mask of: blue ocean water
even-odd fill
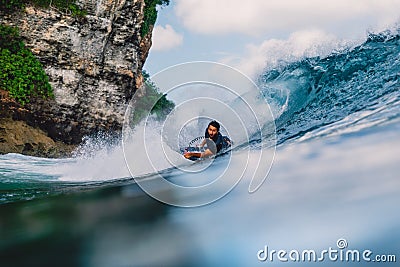
[[[354,48],[336,52],[324,58],[307,58],[266,71],[257,81],[263,94],[275,108],[277,147],[272,168],[265,182],[255,193],[248,194],[250,175],[246,174],[231,192],[214,203],[196,208],[178,208],[158,202],[143,192],[137,185],[127,169],[121,146],[88,145],[92,153],[69,159],[46,159],[12,154],[0,155],[0,266],[251,266],[295,264],[333,266],[351,265],[396,266],[400,260],[399,204],[400,196],[400,164],[398,153],[400,146],[400,33],[388,32],[369,36],[365,42]],[[395,256],[397,262],[331,260],[327,255],[321,261],[291,260],[288,255],[290,251],[314,250],[320,258],[320,252],[331,248],[344,253],[349,250],[371,251],[373,261],[376,255]],[[230,161],[240,161],[245,153],[240,149],[216,159],[202,174],[195,175],[172,168],[160,171],[163,176],[176,183],[197,184],[208,181],[209,175],[222,171]],[[248,168],[255,168],[257,163],[250,159],[257,149],[264,149],[267,153],[270,148],[257,145],[257,140],[252,140],[250,156]],[[266,247],[277,252],[263,261],[258,258]],[[279,250],[286,251],[287,262],[279,260],[277,254]],[[183,200],[199,197],[191,195],[172,195]],[[147,179],[158,179],[158,173],[144,173]],[[338,240],[346,241],[348,247],[339,249]]]

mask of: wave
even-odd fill
[[[379,34],[370,34],[366,42],[350,50],[334,53],[324,58],[306,58],[302,60],[285,66],[280,69],[276,69],[265,72],[258,81],[265,97],[275,106],[279,107],[276,118],[278,143],[282,144],[290,140],[299,138],[313,131],[339,121],[353,114],[398,105],[399,93],[400,53],[399,33],[386,32]]]
[[[275,118],[277,145],[282,146],[292,142],[307,140],[333,134],[339,134],[354,131],[400,119],[400,92],[399,87],[400,65],[400,33],[385,33],[370,35],[363,44],[348,50],[333,53],[329,56],[308,58],[264,72],[257,82],[264,97],[268,100]],[[151,153],[160,166],[143,169],[137,152],[144,149],[137,136],[123,147],[120,140],[111,140],[103,135],[92,138],[88,138],[75,157],[67,159],[47,159],[11,154],[0,156],[0,203],[27,199],[61,193],[71,190],[80,190],[134,182],[125,162],[124,153],[128,153],[138,167],[136,177],[154,177],[160,174],[171,177],[179,175],[169,160],[157,158],[163,151]],[[179,147],[193,137],[187,132],[194,132],[190,127],[202,132],[208,120],[207,116],[198,115],[200,120],[188,123],[188,129],[181,129],[182,139],[172,138],[166,140],[172,149],[168,153],[174,157],[175,165],[186,170],[206,168],[211,164],[207,163],[192,166],[172,151],[179,151]],[[148,146],[152,148],[152,143],[160,134],[160,128],[166,124],[154,123],[146,133]],[[238,143],[238,150],[258,146],[253,143],[260,143],[263,133],[253,133],[249,143]],[[171,128],[176,125],[174,121],[170,121]],[[220,162],[229,161],[225,157]],[[230,106],[237,105],[234,100]],[[168,129],[163,130],[170,136]],[[240,135],[235,139],[240,141]]]

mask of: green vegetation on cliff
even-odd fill
[[[167,99],[165,94],[160,93],[158,87],[151,81],[150,76],[146,71],[143,71],[142,74],[144,78],[146,91],[144,96],[140,98],[140,100],[136,103],[133,118],[133,124],[136,124],[146,117],[150,106],[152,108],[149,114],[155,115],[159,119],[165,119],[165,118],[175,106],[173,102]]]
[[[86,11],[81,9],[75,4],[76,0],[0,0],[0,11],[7,13],[14,12],[12,11],[20,10],[27,4],[32,4],[41,7],[47,8],[51,6],[60,10],[64,12],[70,13],[74,16],[81,17],[87,15]]]
[[[12,11],[20,9],[23,7],[26,1],[24,0],[0,0],[0,11],[6,13],[12,12]]]
[[[166,6],[169,4],[170,0],[145,0],[144,16],[143,23],[141,29],[141,35],[142,37],[146,36],[149,31],[150,31],[150,27],[154,25],[156,21],[157,17],[157,11],[156,6],[158,5],[162,6]]]
[[[41,64],[32,53],[24,44],[21,37],[19,35],[18,28],[0,24],[0,89],[8,91],[10,96],[23,105],[29,102],[31,97],[39,96],[45,98],[54,97],[52,89],[47,76]],[[82,10],[75,4],[76,0],[0,0],[0,14],[10,14],[14,12],[22,11],[26,4],[31,4],[45,8],[51,7],[59,9],[60,11],[69,13],[73,16],[81,17],[87,15],[86,11]]]
[[[53,97],[53,92],[48,80],[48,78],[41,64],[32,53],[29,49],[26,48],[16,28],[0,24],[0,88],[9,92],[10,96],[23,105],[27,103],[33,95],[45,98]]]

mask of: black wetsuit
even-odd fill
[[[212,138],[211,138],[214,142],[216,144],[217,150],[217,154],[223,147],[224,140],[222,135],[218,131],[218,134]],[[205,138],[210,138],[209,134],[208,133],[207,129],[206,128],[205,134]]]

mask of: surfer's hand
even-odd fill
[[[184,152],[184,157],[188,159],[189,158],[192,156],[190,152],[186,152],[185,154]]]

